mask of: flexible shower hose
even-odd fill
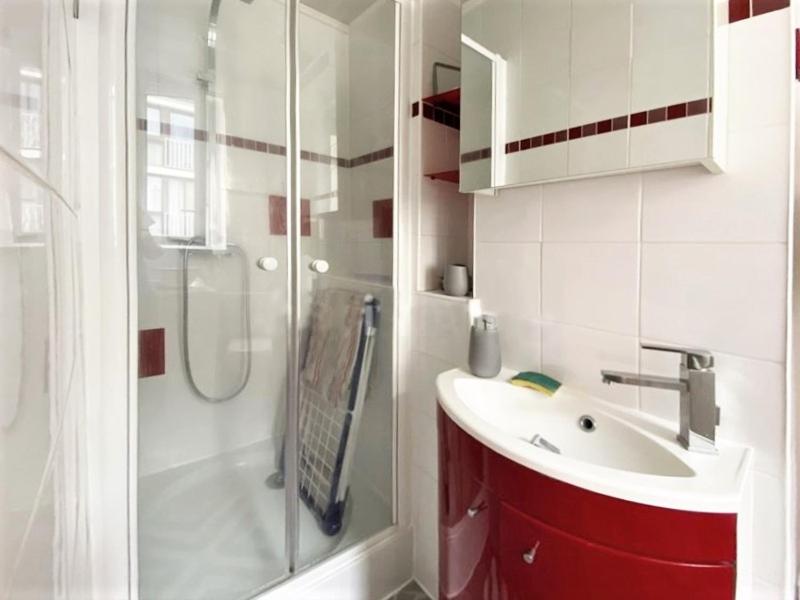
[[[233,243],[226,246],[227,251],[237,255],[240,259],[242,276],[241,284],[242,298],[242,307],[245,343],[245,358],[240,382],[228,393],[216,396],[203,392],[200,388],[195,379],[192,369],[189,351],[189,277],[188,273],[189,259],[195,239],[191,239],[184,248],[182,266],[182,340],[183,360],[188,382],[194,393],[205,401],[212,403],[219,403],[232,399],[242,392],[249,380],[251,371],[252,353],[252,345],[250,323],[250,310],[249,267],[247,256],[243,249]]]

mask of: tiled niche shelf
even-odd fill
[[[451,90],[421,99],[422,116],[455,129],[460,129],[460,104],[461,96],[459,87]],[[458,169],[424,174],[432,180],[440,180],[456,184],[460,182]],[[419,110],[419,105],[413,109],[415,115]]]

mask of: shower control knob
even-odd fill
[[[317,273],[323,274],[328,272],[330,268],[329,264],[326,260],[320,259],[314,259],[310,264],[310,269]]]
[[[273,257],[266,257],[261,257],[256,261],[257,267],[264,271],[272,272],[277,270],[278,266],[278,260]]]

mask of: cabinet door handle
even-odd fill
[[[527,551],[522,554],[522,558],[525,563],[529,565],[533,564],[536,558],[537,553],[540,545],[540,542],[537,541],[535,545]]]
[[[474,518],[487,507],[482,503],[477,506],[473,507],[469,507],[467,510],[467,516],[470,518]]]

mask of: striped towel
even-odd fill
[[[304,385],[318,394],[335,407],[345,407],[349,398],[347,393],[352,382],[353,372],[363,325],[364,293],[348,290],[331,288],[320,290],[315,297],[311,313],[309,345],[301,378]]]

